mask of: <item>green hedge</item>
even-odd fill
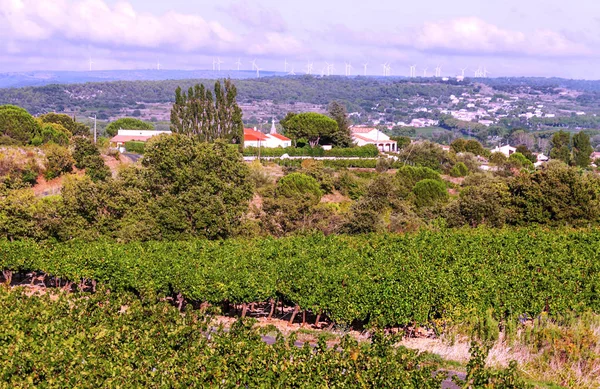
[[[375,169],[377,164],[377,159],[352,159],[332,160],[328,160],[324,159],[320,160],[324,165],[326,167],[335,169],[350,168],[370,168]],[[271,161],[281,166],[288,167],[300,167],[302,163],[302,159],[276,159]],[[397,162],[392,162],[391,169],[397,169],[405,165],[401,162],[395,161]]]
[[[114,290],[128,290],[146,296],[180,293],[191,301],[219,304],[225,301],[236,303],[262,302],[277,298],[315,313],[322,312],[338,323],[364,322],[368,325],[388,326],[472,318],[492,310],[497,318],[537,315],[546,308],[553,314],[591,310],[600,314],[600,230],[548,230],[536,229],[508,230],[459,230],[425,231],[415,235],[323,236],[319,235],[278,239],[249,240],[156,242],[121,244],[102,242],[47,245],[24,241],[0,241],[0,268],[24,272],[35,270],[77,282],[83,278],[96,280]]]
[[[379,155],[378,149],[373,145],[367,145],[367,146],[344,148],[334,148],[330,150],[325,150],[319,146],[312,148],[308,146],[301,148],[290,147],[284,148],[280,147],[274,148],[270,148],[260,147],[260,157],[280,157],[285,154],[292,156],[330,157],[349,157],[374,158]],[[257,147],[245,147],[243,152],[244,156],[259,156],[259,151]]]
[[[125,142],[125,147],[127,152],[135,153],[139,154],[143,154],[145,149],[145,142],[135,141],[128,141],[130,142]]]

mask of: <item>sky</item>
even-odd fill
[[[456,76],[465,68],[468,77],[478,68],[486,69],[490,76],[553,76],[584,79],[600,79],[600,7],[595,0],[429,0],[421,1],[375,0],[306,0],[292,1],[270,0],[0,0],[0,72],[58,70],[89,71],[91,57],[92,70],[138,69],[156,68],[190,70],[212,69],[214,60],[220,59],[223,72],[252,68],[251,60],[262,70],[306,72],[308,63],[312,63],[313,74],[321,74],[328,63],[334,65],[333,74],[345,74],[347,63],[352,65],[351,74],[363,74],[366,69],[368,75],[382,75],[384,62],[389,64],[391,76],[408,76],[410,65],[416,65],[418,75],[432,75],[439,65],[443,76]]]

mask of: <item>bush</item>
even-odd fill
[[[322,194],[319,184],[315,178],[301,173],[292,173],[285,176],[277,183],[276,195],[292,199],[303,200],[307,200],[311,203],[317,204],[320,201]]]
[[[427,167],[418,167],[408,166],[403,166],[397,171],[396,176],[397,180],[403,185],[411,188],[418,182],[425,179],[437,180],[440,181],[441,177],[439,173]]]
[[[44,151],[47,159],[46,168],[44,175],[47,180],[55,178],[65,173],[72,172],[74,161],[69,150],[67,148],[54,144],[49,144],[44,147]]]
[[[514,152],[516,153],[511,154],[509,158],[508,159],[508,163],[511,167],[528,169],[530,170],[534,168],[533,164],[527,157],[522,154],[518,152]]]
[[[420,207],[433,205],[440,202],[444,202],[448,200],[448,193],[445,184],[439,180],[429,179],[425,179],[416,183],[413,189],[413,193],[416,195],[415,204]]]
[[[145,144],[145,142],[135,141],[128,141],[130,142],[125,142],[125,148],[127,152],[129,152],[139,154],[144,154]]]
[[[32,139],[31,144],[37,146],[48,143],[54,143],[63,146],[67,146],[71,137],[71,134],[66,128],[59,124],[53,123],[42,123],[40,132]]]
[[[75,166],[80,169],[85,168],[84,160],[86,156],[95,155],[100,155],[100,153],[93,141],[87,138],[83,137],[73,137],[72,142],[73,148],[72,155],[75,161]]]
[[[458,162],[452,169],[449,174],[453,177],[464,177],[469,174],[469,170],[466,165],[462,162]]]
[[[49,113],[39,117],[40,122],[44,124],[57,124],[61,126],[67,130],[72,136],[90,136],[91,132],[90,128],[82,123],[76,122],[74,116],[73,118],[65,114]]]
[[[391,168],[392,162],[390,159],[386,158],[379,158],[376,163],[376,170],[378,173],[382,173],[387,171]]]
[[[103,159],[100,155],[89,155],[84,158],[84,165],[86,170],[85,174],[89,176],[94,182],[100,181],[104,181],[111,176],[111,172],[109,168],[105,163]]]

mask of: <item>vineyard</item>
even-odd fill
[[[0,319],[0,386],[14,388],[46,387],[51,388],[180,388],[199,387],[222,388],[265,388],[284,387],[307,388],[325,387],[348,388],[357,387],[357,381],[362,387],[393,388],[439,388],[446,374],[434,374],[437,365],[428,362],[414,351],[391,347],[392,337],[375,337],[372,344],[359,344],[349,337],[342,340],[338,348],[328,348],[323,340],[314,349],[307,345],[301,348],[295,346],[293,336],[286,340],[278,334],[276,343],[268,346],[249,322],[240,321],[227,330],[210,326],[210,319],[195,312],[183,316],[168,303],[144,304],[133,295],[97,293],[81,298],[63,294],[56,302],[48,297],[29,297],[19,291],[8,292],[0,287],[0,308],[4,312]]]
[[[483,315],[491,311],[498,320],[535,317],[544,311],[551,315],[567,312],[600,312],[600,230],[546,230],[542,229],[496,230],[475,230],[431,231],[410,235],[323,236],[317,235],[279,239],[161,242],[119,244],[112,242],[45,244],[24,241],[0,241],[0,263],[5,280],[32,272],[46,285],[86,290],[98,283],[114,291],[133,292],[145,300],[163,296],[178,298],[180,307],[184,304],[224,307],[234,304],[245,308],[251,303],[292,306],[295,313],[308,312],[339,324],[372,327],[386,327],[418,324],[441,325]]]

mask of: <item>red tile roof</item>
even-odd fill
[[[263,141],[267,140],[267,139],[266,135],[261,132],[253,130],[254,129],[244,129],[244,141]]]
[[[283,141],[291,141],[291,139],[279,134],[271,134],[269,135]]]

